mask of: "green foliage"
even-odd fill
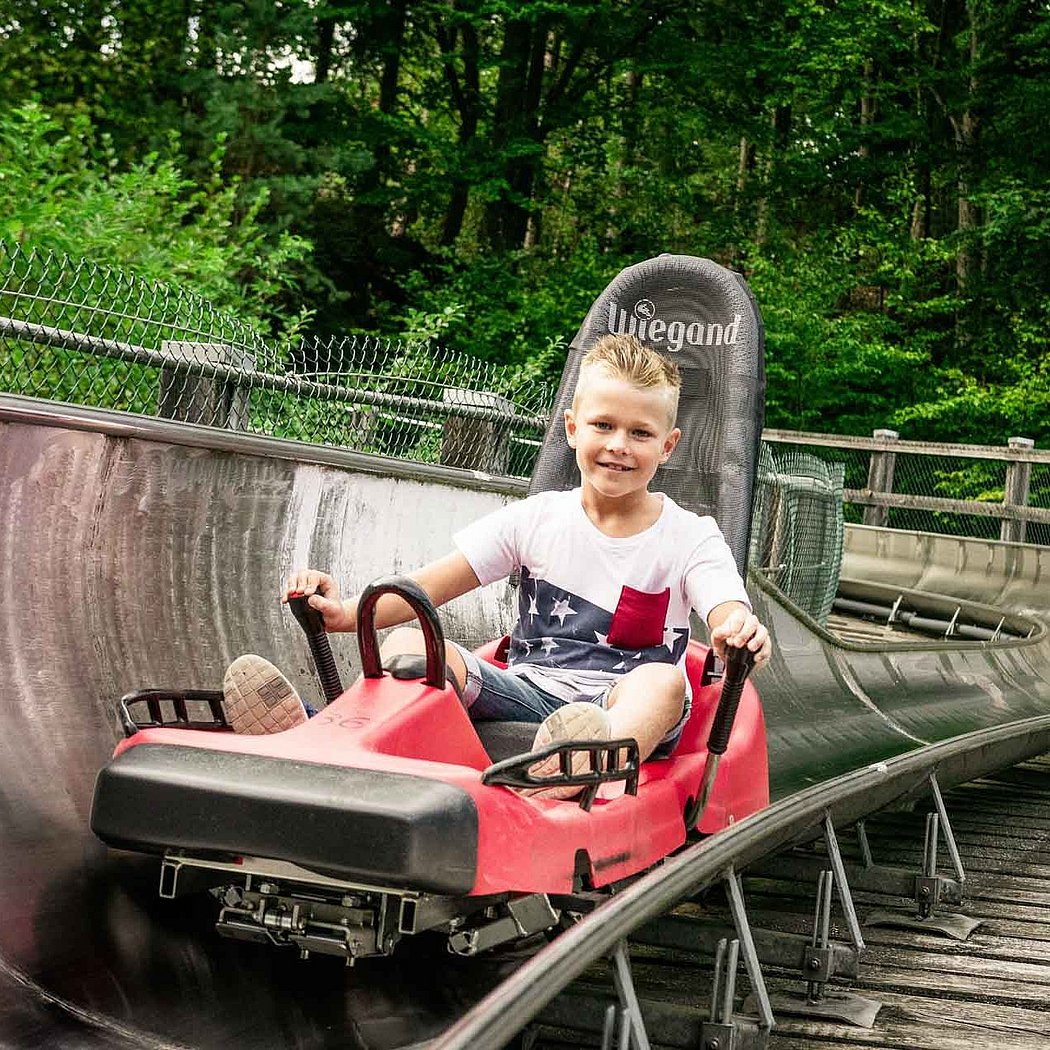
[[[981,444],[1004,444],[1007,438],[1014,436],[1030,437],[1042,448],[1050,442],[1050,368],[1045,360],[1036,366],[1018,358],[996,383],[981,383],[958,369],[939,369],[935,374],[935,390],[929,399],[902,406],[893,413],[891,425],[918,439],[943,439],[941,435],[966,435],[965,440]]]
[[[467,260],[449,258],[427,274],[417,271],[406,278],[405,286],[413,306],[384,320],[389,330],[409,338],[432,338],[457,351],[489,361],[525,367],[534,379],[557,383],[568,343],[599,290],[625,265],[636,260],[611,258],[595,250],[593,242],[583,241],[572,255],[552,258],[537,252],[478,254]]]
[[[0,355],[0,390],[72,403],[80,403],[121,410],[155,415],[157,407],[157,382],[155,369],[122,361],[100,360],[69,350],[23,344],[9,344]]]
[[[199,293],[218,308],[233,311],[265,332],[274,324],[296,327],[306,321],[307,313],[287,313],[281,304],[296,285],[297,266],[310,249],[306,240],[285,232],[272,241],[258,219],[266,203],[265,190],[245,197],[237,180],[222,178],[223,144],[219,141],[210,155],[211,173],[203,184],[184,178],[176,161],[153,152],[125,170],[119,166],[104,136],[97,136],[85,115],[74,117],[67,130],[37,103],[27,103],[0,117],[0,234],[18,244],[129,269],[145,280],[173,282]],[[178,141],[172,140],[171,153],[177,152]]]

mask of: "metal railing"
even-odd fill
[[[1005,447],[901,440],[894,430],[876,430],[871,438],[766,429],[762,437],[774,448],[803,447],[810,453],[843,466],[846,521],[877,526],[1050,545],[1050,451],[1036,449],[1029,438],[1011,438]]]

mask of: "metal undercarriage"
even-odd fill
[[[402,937],[427,932],[445,934],[450,953],[468,956],[557,927],[562,915],[545,894],[470,896],[442,896],[360,884],[325,876],[286,862],[246,856],[223,860],[175,850],[167,852],[161,866],[159,896],[168,899],[205,888],[221,905],[215,930],[229,938],[296,950],[304,960],[314,953],[344,958],[349,966],[361,958],[391,955]]]

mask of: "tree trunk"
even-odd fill
[[[199,0],[195,5],[197,23],[196,46],[196,69],[202,72],[215,73],[217,65],[217,49],[216,26],[217,16],[216,5],[210,0]]]
[[[315,58],[315,72],[314,83],[319,84],[326,83],[331,69],[336,23],[335,17],[331,15],[325,15],[318,19],[317,28],[317,42]]]
[[[746,135],[742,135],[740,140],[738,154],[737,174],[735,186],[736,193],[735,210],[739,208],[739,204],[746,191],[748,178],[754,164],[754,149],[752,144],[748,139]]]
[[[382,61],[379,84],[378,111],[385,116],[392,116],[396,112],[406,15],[407,0],[392,0],[381,5],[383,14],[378,15],[371,25],[380,44]],[[362,191],[366,193],[381,186],[389,175],[391,148],[384,138],[380,138],[373,146],[374,163],[371,169],[362,179]]]
[[[638,106],[643,76],[641,72],[631,69],[625,74],[623,103],[620,109],[620,132],[618,136],[618,148],[613,166],[614,180],[611,205],[609,211],[610,220],[606,230],[606,242],[612,247],[622,233],[622,223],[618,221],[622,203],[628,197],[628,189],[625,180],[625,173],[635,166],[639,136]]]
[[[958,185],[957,230],[961,240],[956,260],[956,283],[959,295],[968,296],[980,268],[980,252],[976,237],[982,221],[979,207],[970,199],[972,178],[979,144],[979,121],[975,111],[978,88],[976,65],[979,54],[979,43],[975,0],[969,0],[965,7],[969,25],[969,65],[967,81],[967,105],[961,116],[953,121],[958,159]]]
[[[916,170],[915,178],[917,194],[912,207],[909,234],[912,241],[926,240],[931,234],[932,183],[931,166],[929,150],[933,135],[929,108],[921,85],[917,85],[915,91],[915,111],[918,125],[926,131],[921,141],[910,150],[915,158]],[[916,36],[913,40],[913,55],[916,67],[923,61],[919,41]]]
[[[771,208],[769,201],[769,193],[774,183],[779,156],[786,148],[789,138],[792,120],[792,110],[790,105],[777,105],[771,115],[772,137],[769,149],[765,159],[763,177],[763,194],[758,203],[757,208],[755,237],[757,245],[763,245],[768,241]]]
[[[461,160],[471,153],[475,145],[481,110],[479,59],[480,46],[476,27],[466,22],[461,29],[463,64],[462,79],[458,76],[451,62],[451,54],[454,49],[454,36],[439,34],[438,39],[446,53],[445,74],[459,113],[460,121],[457,137],[458,152]],[[450,197],[443,222],[440,243],[446,247],[454,244],[460,234],[469,201],[470,179],[464,176],[461,169],[452,178]]]
[[[874,96],[875,68],[874,61],[870,58],[864,60],[863,73],[863,81],[864,89],[860,101],[859,123],[860,127],[860,143],[858,149],[858,155],[860,159],[860,170],[854,197],[854,208],[859,211],[863,204],[865,181],[871,153],[868,137],[868,133],[875,120],[875,100]]]
[[[491,141],[492,154],[499,158],[506,188],[486,208],[483,227],[483,239],[496,251],[523,247],[527,235],[529,210],[538,162],[537,154],[532,148],[542,140],[538,118],[546,40],[545,24],[540,20],[533,25],[522,21],[508,21],[504,31],[496,93]]]

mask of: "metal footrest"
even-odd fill
[[[572,786],[581,788],[579,804],[584,810],[589,810],[602,783],[624,782],[626,794],[637,795],[640,764],[638,744],[633,738],[604,741],[570,741],[553,744],[526,754],[511,757],[490,766],[482,773],[482,782],[487,785],[499,785],[517,788],[543,788]],[[560,771],[546,776],[536,776],[529,772],[531,767],[554,754],[560,757]],[[573,758],[587,755],[590,768],[573,773]]]
[[[219,690],[142,689],[127,693],[118,702],[118,711],[121,727],[126,737],[131,737],[141,729],[154,728],[180,728],[184,729],[230,731],[223,707],[223,693]]]

